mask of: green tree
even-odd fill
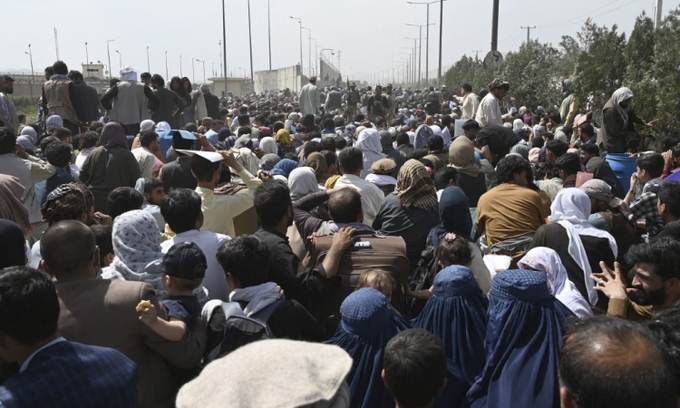
[[[665,132],[666,136],[670,133],[678,133],[680,129],[679,121],[680,115],[680,40],[680,6],[674,10],[671,10],[668,15],[662,22],[657,34],[654,50],[654,77],[657,82],[657,116],[660,120],[657,131]]]
[[[623,85],[631,89],[634,95],[634,108],[636,113],[642,118],[646,120],[651,120],[656,117],[656,104],[657,82],[654,76],[654,62],[655,34],[653,21],[643,12],[637,19],[626,48],[625,54],[628,61],[623,82]]]
[[[621,86],[627,64],[625,55],[626,41],[625,34],[618,34],[616,24],[610,29],[605,26],[598,26],[589,19],[577,35],[582,51],[578,55],[576,61],[573,90],[586,101],[586,108],[600,110],[609,99],[614,91]]]

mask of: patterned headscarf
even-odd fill
[[[167,292],[162,285],[162,263],[156,262],[163,259],[160,243],[160,231],[152,214],[143,210],[132,210],[117,217],[114,224],[112,238],[115,257],[111,265],[105,269],[102,275],[103,278],[146,282],[151,284],[160,298],[164,297]]]
[[[81,183],[70,183],[60,185],[49,194],[41,208],[43,220],[50,225],[63,220],[74,220],[84,212],[89,213],[94,207],[94,198],[92,193],[87,186]]]
[[[406,162],[401,168],[398,175],[395,191],[400,200],[402,206],[407,209],[413,206],[427,211],[431,211],[437,208],[437,200],[436,191],[433,181],[424,165],[417,160],[411,159]]]

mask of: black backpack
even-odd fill
[[[438,260],[435,249],[431,244],[426,249],[422,251],[421,255],[413,275],[409,283],[412,290],[416,291],[429,289],[433,284],[434,279],[438,271],[439,271]],[[409,316],[412,318],[416,317],[422,310],[426,302],[426,299],[411,298],[408,306],[409,308]]]
[[[202,313],[202,320],[206,323],[207,335],[206,349],[203,363],[206,365],[216,359],[226,355],[244,345],[260,340],[274,338],[268,325],[267,321],[283,301],[278,301],[268,306],[249,317],[244,314],[241,304],[237,302],[223,302],[219,300],[212,300],[205,304]]]

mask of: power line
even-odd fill
[[[584,22],[590,19],[605,15],[634,3],[638,2],[640,0],[633,0],[614,8],[598,14],[592,15],[593,12],[600,10],[605,7],[621,1],[622,0],[615,0],[588,13],[565,21],[553,24],[538,26],[538,28],[557,27],[562,27]]]
[[[529,44],[530,40],[530,33],[531,29],[536,29],[536,26],[528,26],[526,27],[522,26],[519,28],[524,29],[528,30],[527,31],[527,38],[526,43]]]

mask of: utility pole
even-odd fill
[[[658,29],[660,25],[662,17],[662,12],[663,0],[656,0],[655,4],[654,15],[654,29]]]
[[[224,67],[223,76],[224,84],[224,97],[228,96],[227,86],[228,72],[227,60],[226,49],[227,44],[226,29],[226,21],[225,4],[226,0],[222,0],[222,11],[223,39],[220,45],[223,52],[223,58],[221,55],[221,64],[223,61]]]
[[[498,43],[498,33],[499,11],[499,0],[494,0],[493,5],[492,28],[492,36],[491,47],[492,51],[497,51]]]
[[[166,80],[169,81],[169,73],[168,66],[167,51],[165,51],[165,58],[166,76]]]
[[[528,30],[527,31],[527,36],[526,43],[529,44],[530,40],[530,33],[531,29],[535,29],[537,27],[535,26],[525,26],[527,27],[522,26],[519,28],[524,29]]]
[[[114,39],[110,39],[112,40],[107,40],[107,47],[108,65],[108,69],[109,79],[111,79],[111,65],[110,52],[110,48],[109,46],[110,42],[115,41]]]
[[[250,0],[248,0],[247,4],[248,12],[248,21],[249,41],[250,61],[250,65],[251,81],[255,82],[254,81],[253,57],[252,44],[251,18],[251,13]]]
[[[438,73],[438,80],[437,82],[438,86],[441,86],[442,76],[442,63],[443,29],[443,2],[446,0],[440,0],[440,22],[439,45],[439,50]]]
[[[88,47],[88,43],[86,42],[85,41],[86,58],[86,59],[85,63],[89,70],[89,60]],[[87,74],[85,74],[85,78],[87,78]]]
[[[472,51],[476,53],[476,55],[475,59],[478,60],[479,60],[478,56],[479,52],[484,51],[482,50],[474,50]]]
[[[429,15],[430,17],[429,9],[430,5],[436,3],[440,3],[440,30],[439,53],[439,77],[441,77],[441,70],[442,48],[442,41],[443,33],[442,29],[443,25],[443,1],[447,0],[435,0],[427,2],[419,2],[407,1],[408,4],[422,5],[426,5],[427,20],[426,21],[427,28],[426,31],[426,83],[430,82],[429,81],[429,28],[430,24]]]
[[[422,63],[422,27],[429,27],[430,24],[420,25],[406,23],[406,25],[411,26],[419,27],[419,43],[418,72],[418,86],[420,86],[420,81],[422,77],[421,71]],[[426,70],[427,70],[427,66],[428,64],[426,60],[426,62]],[[427,72],[426,73],[426,81],[427,79]]]

